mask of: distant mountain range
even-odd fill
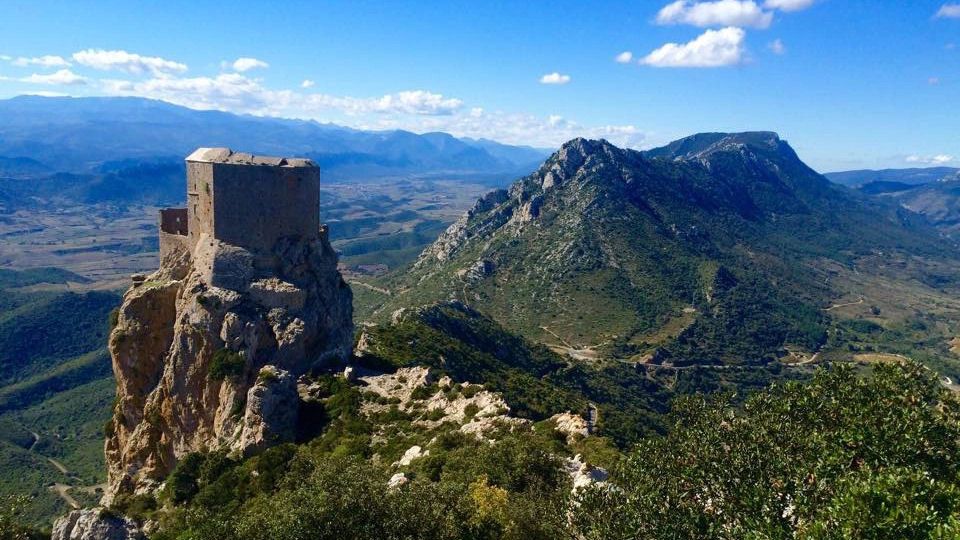
[[[63,172],[82,175],[97,175],[139,167],[144,161],[153,165],[181,164],[184,157],[197,147],[224,146],[259,154],[307,156],[319,162],[327,181],[351,181],[376,178],[416,175],[470,175],[475,179],[512,177],[530,171],[549,154],[549,150],[507,145],[488,140],[460,139],[445,133],[416,134],[406,131],[364,131],[310,121],[244,116],[218,111],[200,111],[149,99],[103,97],[83,98],[21,96],[0,101],[0,177],[23,178],[51,172]]]
[[[960,169],[949,167],[930,167],[925,168],[888,169],[880,170],[857,170],[825,173],[824,175],[833,182],[850,187],[856,188],[875,182],[892,182],[910,185],[918,185],[936,181],[959,173]]]
[[[923,216],[943,234],[954,237],[960,232],[960,168],[944,167],[893,169],[877,170],[860,170],[828,173],[824,175],[833,182],[853,188],[864,194],[881,200],[894,201],[904,208]]]
[[[877,198],[895,201],[904,208],[922,215],[944,234],[955,237],[960,231],[960,171],[956,170],[952,174],[931,182],[915,185],[891,181],[874,181],[859,187],[859,191]]]

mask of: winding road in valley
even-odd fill
[[[54,492],[72,508],[78,509],[82,506],[70,495],[69,490],[76,487],[68,484],[56,483],[49,487],[50,491]],[[45,458],[52,467],[65,476],[69,476],[69,470],[64,464],[53,458],[43,456],[35,452],[36,447],[40,441],[41,437],[37,432],[29,431],[35,440],[27,450]],[[97,486],[93,486],[94,490]]]

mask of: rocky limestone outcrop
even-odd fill
[[[565,473],[571,478],[572,484],[572,490],[574,493],[597,484],[602,484],[607,481],[609,474],[605,469],[591,465],[584,461],[581,455],[577,454],[572,458],[566,458],[563,465]]]
[[[549,420],[554,423],[556,431],[565,435],[568,444],[572,444],[578,440],[585,438],[590,435],[590,428],[587,421],[582,416],[567,412],[554,415]]]
[[[156,488],[184,455],[195,451],[226,450],[242,456],[293,438],[297,412],[296,378],[315,366],[349,357],[352,340],[352,294],[336,268],[336,256],[323,229],[316,239],[289,238],[278,241],[268,257],[203,236],[192,253],[183,249],[164,258],[159,269],[126,292],[109,343],[117,385],[117,400],[105,447],[109,483],[102,503],[109,505],[117,494],[143,492]]]
[[[412,423],[416,428],[433,429],[445,424],[459,427],[459,431],[483,439],[491,432],[501,429],[512,429],[528,426],[531,421],[510,416],[510,408],[500,394],[487,390],[481,385],[467,382],[455,383],[450,377],[444,376],[437,379],[429,368],[420,366],[399,369],[394,373],[363,376],[358,379],[363,388],[365,398],[360,409],[367,416],[388,412],[395,407],[398,411],[416,416]],[[419,446],[412,446],[395,466],[403,466],[430,453]]]
[[[296,381],[289,371],[281,370],[274,366],[268,365],[261,368],[256,382],[247,393],[246,407],[240,437],[232,448],[245,455],[251,455],[276,444],[293,440],[295,436],[299,396]]]
[[[103,509],[95,508],[73,511],[55,521],[51,536],[52,540],[142,540],[146,537],[135,522],[129,519],[115,516],[104,512]]]

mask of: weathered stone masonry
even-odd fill
[[[278,239],[293,236],[308,240],[315,239],[319,233],[319,168],[308,159],[263,157],[234,152],[225,148],[200,148],[187,157],[187,209],[161,209],[161,232],[188,237],[187,249],[192,252],[204,236],[208,240],[217,240],[248,250],[260,259],[267,257]],[[161,252],[164,241],[180,243],[180,239],[161,236]]]

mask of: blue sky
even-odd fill
[[[315,119],[369,129],[440,130],[463,136],[486,137],[510,143],[553,146],[575,136],[604,137],[622,145],[645,149],[699,131],[776,130],[792,144],[806,161],[820,170],[960,164],[960,137],[956,136],[960,90],[960,5],[952,1],[758,0],[591,2],[288,2],[101,1],[79,2],[5,1],[0,31],[0,98],[26,93],[147,96],[197,108],[215,108],[241,113]]]

